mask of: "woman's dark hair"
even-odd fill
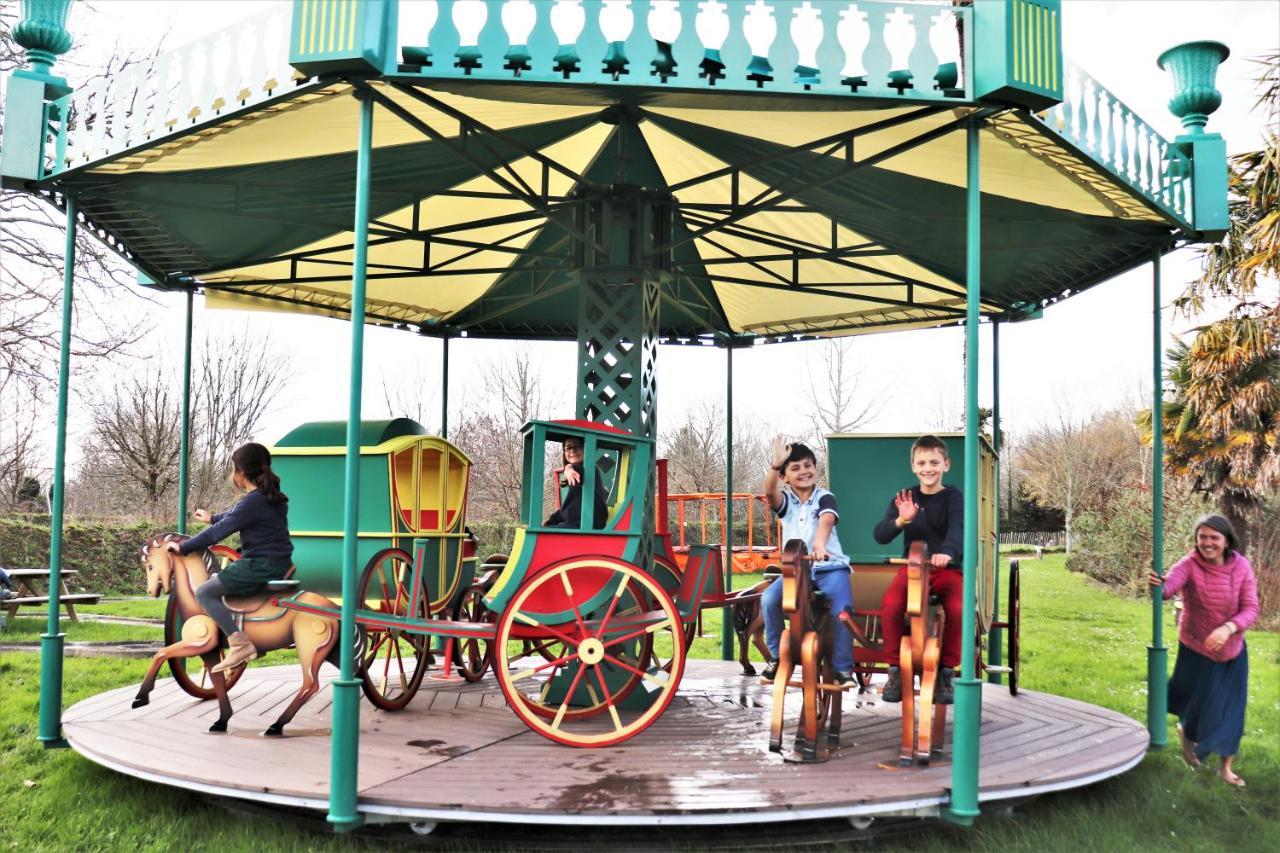
[[[285,503],[289,499],[280,489],[280,479],[271,469],[271,455],[265,446],[257,443],[246,443],[232,453],[232,463],[235,470],[254,485],[270,503]]]
[[[1224,536],[1228,545],[1224,550],[1224,558],[1231,558],[1238,548],[1238,537],[1231,522],[1224,516],[1215,513],[1211,513],[1202,516],[1196,521],[1193,530],[1193,537],[1200,527],[1208,527]]]

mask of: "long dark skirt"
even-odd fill
[[[1168,686],[1168,711],[1177,715],[1187,737],[1197,744],[1195,754],[1203,761],[1211,752],[1225,757],[1237,754],[1244,729],[1248,675],[1247,645],[1243,646],[1239,655],[1230,661],[1217,662],[1179,644],[1173,675]]]

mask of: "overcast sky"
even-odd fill
[[[1182,41],[1211,38],[1226,42],[1233,52],[1218,74],[1225,102],[1208,127],[1225,135],[1230,152],[1258,147],[1261,118],[1252,113],[1256,67],[1247,61],[1280,43],[1280,2],[1106,1],[1068,0],[1062,5],[1065,53],[1170,139],[1178,133],[1178,122],[1167,112],[1168,79],[1154,64],[1159,52]],[[1110,408],[1151,388],[1151,270],[1146,266],[1047,309],[1043,319],[1002,329],[1002,406],[1007,430],[1026,431],[1064,406],[1081,413]],[[892,392],[871,429],[913,432],[931,428],[940,411],[961,414],[963,331],[946,329],[856,337],[852,352],[864,368],[862,383],[870,390],[890,385]],[[215,324],[247,325],[253,334],[269,334],[294,352],[299,379],[271,415],[258,438],[269,443],[303,420],[345,418],[349,325],[332,319],[204,311],[197,299],[196,330]],[[74,56],[85,62],[118,39],[122,46],[180,45],[268,6],[259,0],[188,0],[163,4],[149,0],[97,0],[106,22],[87,47],[73,11]],[[819,366],[817,343],[759,347],[735,353],[735,420],[799,434],[809,419],[803,375]],[[702,404],[724,401],[724,352],[665,346],[659,354],[659,419],[669,427]],[[366,335],[365,417],[385,416],[382,377],[410,373],[430,380],[439,375],[440,343],[408,333],[371,328]],[[509,353],[511,345],[466,340],[451,343],[451,402],[483,398],[487,393],[477,380],[480,365]],[[530,349],[559,405],[553,416],[570,417],[575,362],[572,344],[530,344]],[[1165,303],[1199,270],[1193,249],[1184,249],[1163,260]],[[181,330],[182,296],[165,294],[151,297],[159,303],[158,324]],[[990,405],[990,345],[986,328],[982,340],[983,405]],[[1196,322],[1165,313],[1165,331],[1184,334]],[[121,317],[145,309],[136,295],[120,295]],[[426,386],[422,393],[438,410],[438,389]],[[73,460],[78,435],[70,439]]]

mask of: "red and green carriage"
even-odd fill
[[[524,473],[520,522],[510,556],[482,582],[477,582],[474,540],[464,527],[470,458],[446,440],[428,434],[414,421],[400,419],[361,424],[358,558],[363,564],[355,607],[362,645],[360,673],[366,697],[384,710],[406,707],[418,690],[431,662],[432,636],[443,642],[446,666],[455,660],[465,677],[479,678],[489,663],[512,710],[533,730],[552,740],[574,746],[602,746],[626,740],[643,730],[663,712],[675,694],[701,609],[743,601],[746,594],[725,595],[718,545],[692,546],[683,571],[679,570],[662,520],[652,536],[654,507],[664,505],[665,485],[659,474],[655,493],[653,441],[610,426],[584,421],[531,421],[524,427]],[[336,596],[340,589],[342,495],[330,485],[343,469],[345,423],[314,423],[292,430],[273,450],[275,465],[290,495],[296,571],[292,579],[300,589]],[[602,493],[608,510],[602,522],[585,512],[575,528],[544,525],[549,502],[544,489],[550,451],[571,437],[584,444],[583,494]],[[340,611],[282,595],[279,602],[289,609],[337,617]]]

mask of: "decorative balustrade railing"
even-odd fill
[[[971,95],[971,83],[962,79],[962,34],[970,31],[971,9],[938,2],[879,2],[872,0],[507,0],[407,0],[400,4],[400,37],[406,66],[425,76],[615,84],[690,89],[797,91],[922,100],[964,99]]]
[[[899,100],[966,100],[973,87],[962,70],[971,66],[962,35],[971,31],[971,9],[937,2],[880,2],[873,0],[496,0],[401,0],[398,11],[401,57],[383,72],[408,76],[568,84],[645,86],[708,91],[740,90],[851,95]],[[308,81],[288,64],[291,4],[284,3],[92,87],[78,90],[56,102],[50,113],[52,132],[46,175],[98,161],[126,150],[213,121],[228,111],[250,106]]]
[[[75,91],[53,103],[50,108],[51,144],[46,153],[46,175],[105,159],[125,150],[169,136],[175,136],[236,109],[258,103],[306,82],[289,64],[288,47],[291,6],[282,3],[195,42],[159,55],[153,62],[135,65],[124,73]]]
[[[1135,190],[1181,221],[1191,225],[1193,217],[1192,194],[1192,161],[1097,81],[1067,59],[1063,101],[1042,116],[1045,124]]]

